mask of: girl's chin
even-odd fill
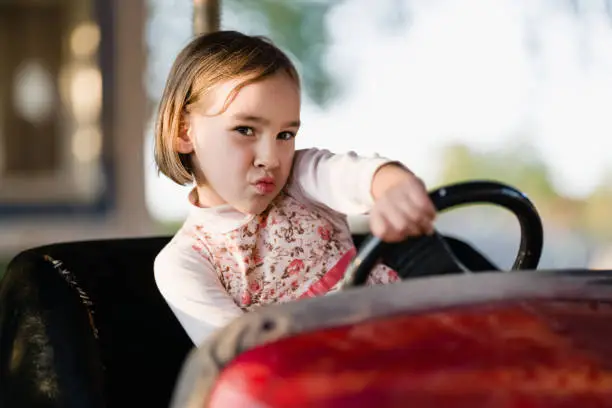
[[[271,203],[277,195],[272,195],[264,197],[260,197],[247,203],[242,203],[239,205],[234,206],[238,211],[247,215],[258,215],[266,211]]]

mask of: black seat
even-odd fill
[[[0,284],[0,407],[52,408],[135,407],[168,407],[180,368],[193,345],[157,290],[153,273],[153,262],[156,255],[168,241],[170,237],[154,237],[54,244],[24,251],[12,260]],[[492,265],[468,245],[457,240],[450,240],[451,246],[462,261],[473,270],[493,269]],[[355,241],[358,246],[364,238],[356,235]]]
[[[149,407],[167,407],[179,368],[192,344],[157,290],[152,269],[154,257],[168,241],[168,237],[81,242],[50,245],[25,251],[11,261],[0,285],[0,407],[58,407],[73,408],[138,406]]]

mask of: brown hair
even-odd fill
[[[264,37],[247,35],[234,31],[219,31],[196,37],[179,53],[170,71],[160,103],[155,126],[155,160],[159,171],[180,185],[184,185],[194,180],[190,155],[178,153],[176,148],[183,116],[194,105],[200,102],[206,93],[221,82],[237,78],[246,78],[230,94],[223,109],[227,107],[242,87],[270,76],[280,71],[284,71],[299,85],[299,77],[295,67],[286,54]]]

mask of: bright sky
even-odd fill
[[[440,147],[455,140],[480,149],[502,148],[526,136],[553,169],[558,187],[567,194],[578,196],[587,194],[601,181],[607,166],[612,169],[612,18],[605,13],[604,0],[578,1],[583,9],[579,18],[569,12],[566,2],[553,0],[379,0],[375,9],[372,0],[346,0],[334,8],[326,21],[334,39],[325,63],[347,85],[348,92],[331,107],[321,112],[311,105],[304,106],[302,129],[298,138],[298,147],[319,146],[340,152],[350,150],[365,154],[377,153],[401,160],[431,183],[435,183],[439,166]],[[187,190],[155,175],[150,144],[147,148],[147,198],[153,215],[165,219],[180,219],[185,215]],[[381,21],[392,7],[405,6],[412,17],[410,24],[386,30]],[[188,32],[174,24],[178,39],[158,63],[167,68]],[[240,17],[225,15],[225,27],[241,27]]]

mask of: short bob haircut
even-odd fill
[[[278,72],[285,72],[300,86],[299,76],[295,67],[286,54],[264,37],[247,35],[234,31],[218,31],[211,33],[197,36],[179,53],[170,71],[160,103],[155,126],[155,160],[159,171],[180,185],[185,185],[194,181],[194,177],[190,154],[178,153],[177,146],[184,115],[189,112],[191,107],[201,102],[205,95],[217,85],[225,81],[240,78],[245,78],[230,94],[222,109],[226,109],[240,89],[247,85],[261,80]]]

